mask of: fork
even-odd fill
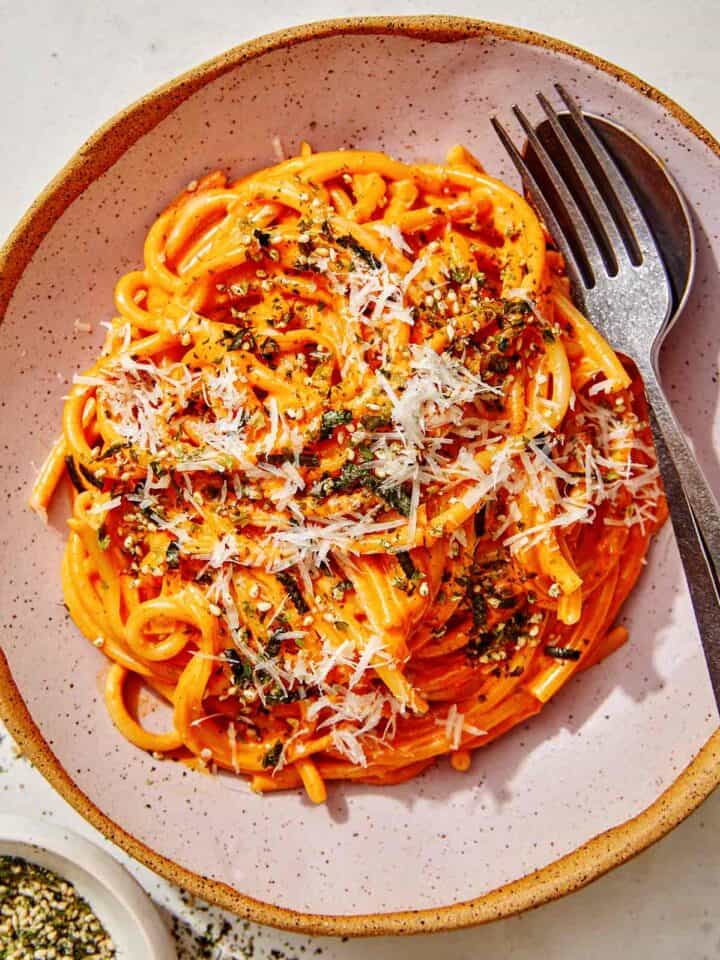
[[[536,94],[553,135],[542,140],[517,104],[512,109],[526,136],[531,153],[526,160],[496,116],[491,121],[549,231],[563,255],[576,301],[612,345],[629,356],[643,378],[650,411],[649,417],[674,532],[685,571],[716,701],[720,704],[720,512],[712,492],[667,401],[658,374],[658,356],[673,300],[663,260],[638,204],[615,163],[568,92],[558,83],[555,88],[573,119],[572,137],[545,95]]]

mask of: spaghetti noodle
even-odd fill
[[[149,229],[142,270],[125,274],[116,287],[117,311],[96,364],[76,379],[64,406],[63,429],[33,488],[31,505],[42,514],[64,474],[76,488],[62,578],[67,605],[78,628],[112,660],[106,687],[107,708],[118,729],[137,747],[248,776],[258,792],[302,786],[316,803],[325,798],[328,779],[390,784],[412,777],[445,753],[458,771],[468,769],[471,752],[536,712],[568,679],[624,642],[628,633],[612,624],[641,569],[650,538],[665,517],[640,379],[571,303],[560,259],[532,208],[517,193],[487,174],[463,147],[452,148],[444,165],[406,165],[377,152],[313,152],[303,143],[300,155],[230,184],[217,172],[189,185]],[[161,734],[144,728],[130,706],[126,681],[138,676],[172,705],[172,727]]]

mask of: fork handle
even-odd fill
[[[671,464],[679,478],[692,514],[692,523],[699,536],[708,567],[714,582],[715,601],[720,602],[720,509],[707,481],[674,415],[653,367],[649,363],[643,373],[651,414],[650,418],[658,455],[659,465],[664,483]],[[672,497],[667,496],[674,528],[676,526],[673,514]]]

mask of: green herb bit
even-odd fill
[[[551,644],[547,644],[544,649],[545,654],[556,659],[568,661],[578,661],[581,656],[581,651],[573,648],[556,646]]]
[[[352,419],[352,412],[343,408],[338,410],[330,410],[324,411],[322,415],[319,436],[319,440],[325,440],[330,438],[337,427],[349,423]]]
[[[295,455],[289,450],[271,454],[266,457],[266,461],[273,465],[280,465],[286,462],[290,462],[295,459]],[[301,451],[298,457],[299,466],[312,467],[318,467],[320,463],[319,457],[316,453]]]
[[[108,448],[95,458],[97,462],[111,457],[118,452],[131,446],[130,441],[125,441],[111,444]]]
[[[341,580],[332,588],[331,592],[332,598],[338,601],[343,601],[346,592],[353,589],[353,585],[350,580],[344,579],[346,580]]]
[[[509,300],[504,302],[504,310],[505,314],[515,313],[518,314],[528,314],[532,313],[532,305],[527,300],[519,299],[517,300]]]
[[[275,767],[278,763],[282,752],[283,746],[282,742],[278,740],[274,744],[274,745],[265,751],[262,762],[262,766],[266,769]]]
[[[224,656],[230,667],[234,685],[240,686],[247,686],[253,679],[253,670],[251,664],[241,658],[237,650],[233,648],[224,649]]]
[[[267,337],[263,339],[260,349],[260,355],[266,359],[271,359],[277,355],[280,351],[280,347],[277,341],[270,337]]]
[[[64,460],[67,471],[71,481],[76,490],[80,493],[84,492],[86,488],[78,471],[74,458],[70,455],[67,455]]]
[[[370,251],[363,247],[352,235],[348,234],[337,238],[336,242],[345,249],[349,249],[357,255],[369,266],[374,269],[380,269],[381,265],[381,261]]]
[[[235,332],[226,348],[228,352],[243,350],[250,352],[256,352],[257,346],[254,336],[249,327],[241,327]]]
[[[100,549],[104,551],[108,549],[111,541],[105,524],[103,522],[98,529],[97,534],[97,538]]]
[[[147,520],[159,526],[163,523],[164,519],[159,511],[154,510],[151,506],[145,506],[140,508],[143,515]]]
[[[168,545],[166,551],[166,564],[168,569],[178,569],[180,564],[180,549],[177,541],[171,541]]]
[[[449,270],[449,275],[451,280],[458,284],[462,284],[468,282],[471,276],[470,268],[453,266]]]
[[[399,551],[396,555],[399,564],[408,580],[414,580],[419,576],[419,572],[414,565],[411,557],[408,551]]]
[[[387,415],[373,414],[367,414],[362,417],[361,420],[362,425],[367,429],[374,432],[381,428],[390,426],[392,422],[391,418]]]
[[[472,613],[474,629],[478,629],[486,623],[487,619],[487,603],[484,594],[480,585],[471,582],[468,586],[467,595]]]
[[[276,686],[265,694],[265,700],[268,705],[281,704],[290,704],[307,698],[308,694],[307,689],[301,686],[295,688],[291,690],[285,690]]]
[[[489,359],[487,365],[488,370],[494,373],[503,375],[507,373],[509,369],[510,363],[509,359],[504,356],[497,354],[492,354]]]
[[[477,512],[474,517],[474,527],[475,533],[478,538],[482,538],[485,534],[486,518],[486,507],[484,504]]]
[[[298,612],[303,614],[309,612],[309,607],[303,595],[297,582],[293,576],[286,571],[282,571],[275,574],[276,578],[284,587],[293,604],[296,608]]]
[[[284,631],[282,628],[274,631],[270,636],[266,644],[264,651],[265,656],[269,659],[274,659],[280,651],[282,644],[282,635]]]
[[[501,597],[498,603],[498,609],[511,609],[515,607],[518,602],[518,598],[514,595],[510,595],[512,596]]]
[[[407,491],[402,488],[391,488],[383,490],[373,487],[374,491],[385,500],[385,502],[403,516],[407,517],[410,513],[411,498]]]

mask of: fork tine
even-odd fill
[[[618,229],[610,209],[561,123],[557,113],[542,92],[538,92],[536,96],[545,113],[552,130],[571,165],[573,172],[577,177],[586,195],[595,230],[599,233],[605,247],[611,255],[612,263],[608,265],[614,268],[609,272],[616,273],[618,268],[618,257],[626,245]],[[628,250],[628,254],[632,257],[633,251]]]
[[[615,194],[616,210],[622,215],[618,218],[625,221],[625,228],[643,259],[649,254],[659,258],[659,252],[653,236],[634,196],[610,155],[583,115],[580,108],[574,99],[559,82],[554,86],[566,105],[587,147],[602,170],[610,190]]]
[[[606,271],[601,249],[572,193],[568,187],[554,162],[521,109],[516,104],[512,109],[523,129],[545,176],[558,196],[576,232],[592,271],[595,281]]]
[[[573,272],[578,283],[590,288],[594,283],[594,275],[589,262],[577,258],[562,227],[533,174],[502,124],[496,117],[491,117],[491,124],[521,177],[525,186],[539,210],[553,239],[558,246],[569,268]]]

